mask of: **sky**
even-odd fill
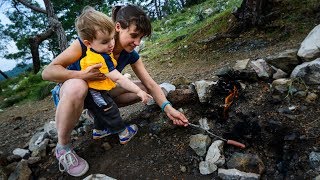
[[[0,70],[4,72],[10,70],[11,70],[20,62],[19,60],[7,59],[4,58],[0,56]],[[5,16],[5,12],[10,8],[10,4],[5,3],[0,6],[0,15],[1,23],[3,24],[7,24],[12,22]],[[17,51],[17,49],[14,42],[12,42],[8,44],[7,47],[9,51],[9,52],[13,52]],[[39,6],[44,7],[44,5],[43,0],[35,0],[41,5]]]
[[[17,62],[15,60],[11,60],[5,59],[1,57],[0,58],[0,70],[3,71],[7,71],[12,69],[16,66]],[[0,16],[1,22],[2,24],[6,24],[10,23],[10,20],[3,14],[8,10],[8,6],[6,4],[2,4],[4,5],[0,6]],[[9,43],[11,44],[7,46],[8,49],[12,49],[15,50],[16,48],[14,44],[15,43]]]

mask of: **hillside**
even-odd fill
[[[155,35],[146,41],[144,49],[140,52],[146,67],[151,75],[158,83],[167,82],[178,84],[186,84],[204,79],[211,80],[220,68],[233,66],[237,60],[249,59],[253,60],[294,48],[299,48],[300,44],[312,29],[320,23],[320,3],[314,0],[301,1],[295,0],[281,0],[277,9],[278,17],[263,28],[248,30],[235,39],[227,38],[207,43],[201,42],[211,38],[217,33],[225,32],[232,21],[230,10],[210,16],[201,21],[195,20],[200,7],[207,10],[214,1],[209,1],[186,11],[158,22],[154,24]],[[320,175],[320,171],[309,169],[309,152],[314,151],[319,152],[320,145],[318,116],[320,116],[319,101],[309,104],[299,99],[284,100],[275,102],[271,96],[270,81],[259,80],[255,82],[245,82],[246,88],[240,93],[238,102],[230,109],[230,118],[223,120],[216,117],[215,107],[201,104],[197,101],[190,104],[177,103],[175,107],[184,109],[190,122],[195,123],[200,119],[205,117],[209,119],[213,132],[224,137],[232,137],[246,144],[247,149],[238,149],[228,145],[224,146],[224,155],[228,161],[235,152],[259,155],[265,166],[265,170],[262,174],[261,179],[311,179]],[[90,170],[83,178],[91,174],[104,174],[119,179],[218,179],[217,171],[210,175],[202,175],[199,171],[199,163],[205,159],[197,155],[189,146],[190,136],[201,132],[190,127],[184,128],[172,126],[158,107],[145,107],[139,102],[138,104],[121,109],[122,116],[126,121],[138,123],[140,129],[136,137],[125,146],[120,145],[116,136],[112,136],[96,141],[92,140],[90,126],[87,133],[78,134],[73,136],[73,143],[78,153],[90,163]],[[0,130],[1,158],[5,157],[18,147],[23,148],[28,146],[27,142],[37,130],[42,129],[45,122],[54,120],[54,108],[51,97],[47,97],[43,100],[35,102],[29,102],[3,109],[0,113]],[[78,179],[59,173],[57,162],[52,153],[55,141],[51,140],[45,154],[40,160],[33,164],[29,164],[33,178],[60,179]],[[279,109],[293,106],[299,109],[289,116],[284,116],[278,113]],[[165,124],[165,129],[161,131],[156,130],[159,124]],[[221,94],[215,94],[216,99],[224,100]],[[132,70],[128,68],[124,71],[133,75]],[[319,90],[315,87],[314,92],[319,94]],[[6,164],[4,159],[0,165]]]
[[[7,76],[11,78],[14,77],[15,77],[27,71],[28,69],[29,71],[32,67],[32,64],[27,64],[29,65],[17,66],[11,70],[3,72],[7,75]],[[0,81],[2,81],[6,79],[2,76],[0,76]]]

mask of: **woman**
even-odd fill
[[[87,162],[78,156],[72,149],[70,142],[70,136],[73,129],[79,118],[84,107],[85,108],[88,89],[87,81],[102,80],[106,78],[105,74],[100,73],[99,69],[102,65],[98,64],[89,67],[82,72],[77,69],[78,60],[83,56],[83,50],[79,40],[75,40],[70,46],[53,60],[44,70],[42,74],[42,79],[61,83],[58,89],[59,102],[56,111],[55,119],[58,133],[58,143],[56,149],[56,156],[59,161],[59,165],[63,165],[63,169],[73,176],[80,176],[86,173],[89,167]],[[136,83],[140,88],[151,94],[155,101],[173,122],[173,124],[184,126],[188,126],[188,120],[183,114],[175,109],[166,98],[160,87],[151,77],[147,71],[142,61],[134,48],[140,44],[142,37],[151,35],[151,24],[149,19],[142,9],[133,5],[128,5],[124,6],[118,6],[113,9],[113,19],[115,23],[116,36],[115,37],[115,46],[113,51],[114,57],[118,63],[116,69],[121,72],[125,66],[129,64],[140,81]],[[120,108],[140,101],[140,98],[135,94],[127,91],[120,87],[117,87],[109,92],[113,99]],[[94,113],[95,121],[99,121]]]

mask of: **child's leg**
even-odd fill
[[[95,103],[93,98],[91,94],[90,94],[86,97],[85,104],[86,106],[94,116],[94,129],[99,130],[104,130],[108,129],[110,132],[114,134],[122,131],[125,129],[125,125],[121,117],[120,112],[117,105],[114,102],[110,96],[107,92],[108,91],[100,91],[101,95],[101,96],[106,103],[108,105],[100,107]]]
[[[98,107],[97,108],[97,104],[94,103],[92,97],[86,99],[86,104],[90,104],[92,106],[87,108],[94,114],[94,122],[93,139],[99,139],[101,138],[109,135],[118,133],[119,135],[120,142],[121,144],[125,144],[131,140],[133,136],[137,133],[138,128],[137,126],[133,124],[134,125],[125,126],[125,125],[121,117],[120,112],[117,106],[111,97],[107,92],[101,92],[102,97],[106,101],[107,105],[108,106]]]
[[[94,102],[100,107],[108,105],[107,104],[105,100],[104,100],[100,92],[96,90],[92,89],[89,89],[89,91],[92,97]]]

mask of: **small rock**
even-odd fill
[[[181,172],[185,173],[187,170],[186,166],[180,165],[180,168]]]
[[[210,137],[208,135],[198,134],[196,135],[194,135],[190,136],[190,141],[189,146],[195,151],[197,155],[202,156],[204,156],[206,153],[207,147],[210,145],[211,141]]]
[[[41,159],[41,157],[30,157],[27,161],[28,164],[31,165],[37,164]]]
[[[258,174],[252,173],[248,173],[240,171],[236,169],[218,169],[218,175],[221,179],[226,180],[256,180],[260,179],[260,175]]]
[[[30,177],[32,172],[28,166],[28,164],[26,160],[21,160],[16,167],[16,168],[14,172],[10,174],[9,179],[15,179],[24,180],[28,180]]]
[[[112,147],[110,144],[111,143],[106,142],[102,144],[102,148],[106,151],[110,150]]]
[[[30,155],[30,151],[25,149],[17,148],[13,151],[14,156],[15,155],[17,155],[21,157],[21,158],[25,158]]]
[[[18,162],[23,158],[21,156],[17,155],[11,155],[7,157],[8,162],[10,163],[14,162]]]
[[[306,96],[306,101],[309,103],[314,103],[318,97],[318,95],[314,93],[308,93],[307,98]]]

